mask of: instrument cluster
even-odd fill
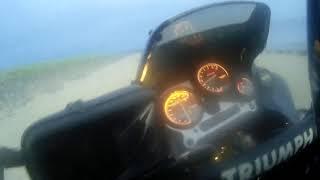
[[[180,129],[188,129],[193,127],[199,123],[204,115],[205,114],[215,114],[222,110],[221,103],[225,102],[229,103],[238,102],[239,99],[246,99],[248,102],[252,100],[254,95],[254,86],[252,81],[248,75],[242,73],[241,75],[237,73],[233,74],[229,69],[222,65],[215,62],[209,62],[195,68],[193,78],[188,81],[180,83],[168,89],[162,93],[160,100],[163,114],[166,120],[167,125],[173,128]]]

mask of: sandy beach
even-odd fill
[[[291,92],[296,109],[309,109],[312,101],[310,85],[309,78],[308,61],[308,57],[306,55],[288,54],[280,54],[270,53],[268,54],[261,54],[256,58],[255,63],[256,65],[267,69],[272,72],[274,72],[281,76],[287,83]]]
[[[17,107],[14,115],[0,122],[1,131],[0,132],[0,144],[3,146],[19,148],[21,136],[24,130],[35,121],[50,114],[58,111],[64,108],[68,103],[80,99],[85,101],[107,93],[130,84],[130,82],[135,78],[138,63],[141,55],[137,53],[125,57],[111,64],[101,68],[98,71],[91,73],[87,76],[80,79],[68,81],[64,82],[63,88],[55,92],[38,94],[31,100],[22,107]],[[293,95],[296,108],[306,108],[310,106],[311,99],[310,90],[310,85],[308,81],[308,73],[307,58],[303,56],[284,54],[263,54],[258,57],[256,61],[256,65],[264,67],[281,75],[289,84],[291,92]],[[23,168],[9,169],[5,173],[5,180],[25,180],[29,179],[28,176]]]

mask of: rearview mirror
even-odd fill
[[[90,179],[95,179],[95,177],[104,177],[104,179],[112,179],[118,176],[128,165],[132,153],[138,149],[141,137],[146,135],[152,138],[145,125],[146,119],[150,118],[151,108],[148,104],[152,103],[153,95],[152,91],[135,86],[132,86],[87,102],[81,102],[68,106],[64,111],[50,116],[38,122],[25,131],[22,141],[22,152],[25,158],[27,169],[32,179],[81,179],[84,177],[90,177]]]

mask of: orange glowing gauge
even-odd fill
[[[237,89],[240,94],[247,96],[253,96],[254,92],[254,88],[252,82],[247,78],[244,77],[240,79],[237,83]]]
[[[187,90],[174,90],[168,93],[167,93],[164,99],[164,103],[163,106],[165,115],[168,121],[168,124],[174,127],[179,128],[187,128],[197,123],[201,119],[202,115],[202,109],[197,98],[196,97],[191,91]]]
[[[197,74],[197,78],[200,85],[205,89],[210,92],[218,94],[223,93],[228,85],[229,77],[229,75],[226,69],[222,66],[218,64],[214,63],[209,63],[204,65],[198,70]]]

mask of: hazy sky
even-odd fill
[[[147,0],[0,0],[0,69],[12,67],[11,66],[31,63],[39,61],[85,55],[103,55],[116,52],[134,50],[143,48],[148,36],[148,31],[153,28],[164,20],[185,10],[205,4],[216,2],[218,0],[159,0],[155,1]],[[295,19],[305,15],[305,4],[304,0],[265,0],[272,10],[272,19],[280,21]]]

